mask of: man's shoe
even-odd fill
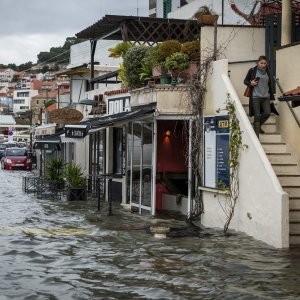
[[[266,132],[261,128],[260,127],[259,133],[264,134]]]

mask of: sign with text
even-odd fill
[[[224,115],[220,116],[212,116],[204,117],[204,161],[204,186],[214,188],[228,187],[230,183],[230,171],[228,163],[229,156],[229,152],[228,148],[229,144],[229,122],[228,115]]]
[[[131,111],[130,98],[130,96],[126,96],[124,97],[115,98],[111,99],[108,99],[108,114],[110,115],[124,112],[128,112]]]
[[[75,138],[80,139],[85,137],[87,133],[87,126],[83,125],[81,126],[65,126],[65,137],[68,138]]]

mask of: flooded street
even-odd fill
[[[136,215],[115,207],[113,216],[107,216],[107,207],[98,214],[96,201],[74,202],[40,199],[22,192],[22,177],[27,173],[21,172],[12,172],[0,170],[1,189],[0,234],[1,259],[0,284],[0,299],[226,299],[300,299],[300,249],[277,250],[241,234],[234,233],[226,237],[219,231],[208,230],[190,231],[198,236],[182,237],[170,237],[166,239],[156,239],[149,232],[149,227],[154,224],[164,224],[183,229],[187,224],[183,221],[153,219]]]

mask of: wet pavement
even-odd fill
[[[233,233],[225,237],[221,231],[204,229],[199,231],[189,228],[189,236],[183,236],[187,225],[184,221],[169,219],[160,220],[136,215],[117,207],[113,208],[114,216],[107,216],[107,206],[98,214],[96,200],[84,202],[69,202],[61,200],[38,199],[22,192],[22,177],[26,172],[0,170],[0,221],[0,299],[164,299],[300,299],[300,249],[276,250],[243,234]],[[155,239],[148,229],[155,224],[165,225],[177,228],[168,239]]]

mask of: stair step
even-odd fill
[[[264,133],[278,133],[277,128],[277,127],[276,123],[272,122],[268,122],[268,121],[262,125],[262,129],[266,132]]]
[[[295,174],[299,175],[300,173],[298,165],[295,163],[285,163],[287,164],[281,163],[272,163],[272,166],[277,176],[278,175],[284,175]]]
[[[297,222],[299,222],[300,224],[300,210],[290,210],[289,213],[289,217],[290,223]]]
[[[262,145],[266,153],[286,153],[287,151],[287,147],[286,143],[281,143],[283,142],[277,143],[273,143],[261,142]]]
[[[282,138],[280,134],[276,133],[269,133],[265,134],[260,134],[259,140],[260,138],[261,143],[280,143],[282,142]]]
[[[291,164],[296,165],[297,163],[296,159],[290,154],[292,153],[267,153],[266,151],[266,154],[271,164]]]
[[[294,186],[300,186],[300,176],[299,174],[295,175],[297,174],[279,174],[277,176],[281,184],[281,185]]]
[[[300,244],[300,234],[298,234],[292,235],[294,234],[290,235],[289,240],[290,247],[291,246],[299,246]]]
[[[291,220],[290,219],[289,230],[290,235],[293,234],[299,234],[300,236],[300,223],[299,221]]]
[[[295,197],[300,198],[300,186],[286,186],[282,185],[283,190],[288,193],[289,196],[291,197]]]
[[[291,210],[295,210],[300,209],[300,198],[294,197],[289,197],[289,209]]]

